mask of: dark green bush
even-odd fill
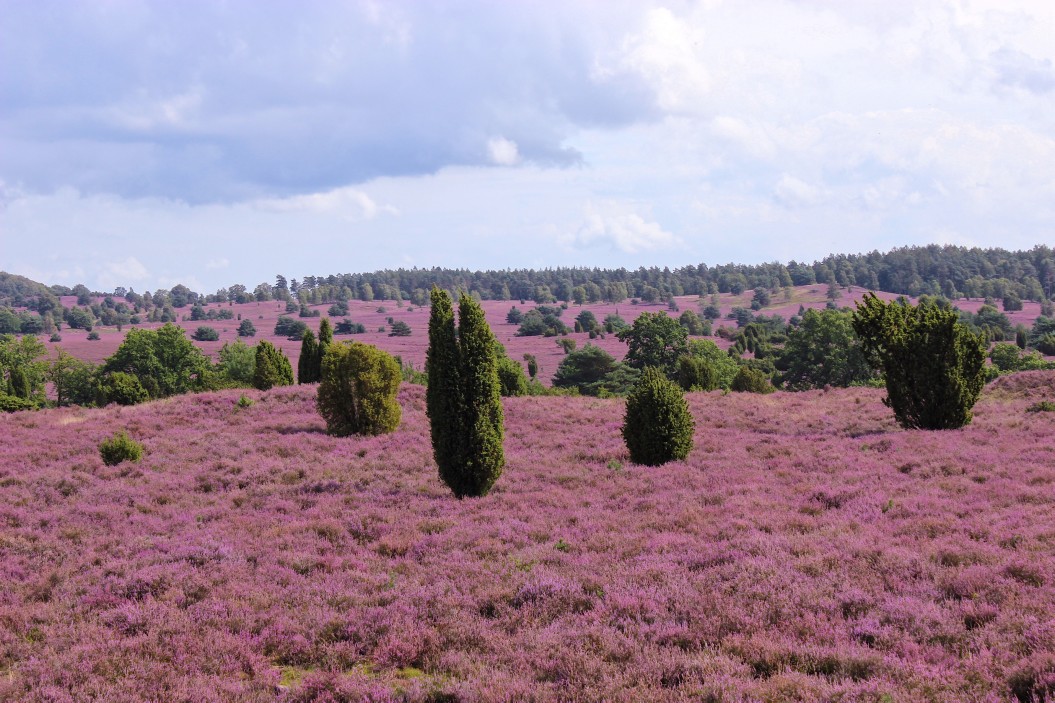
[[[623,436],[633,462],[653,466],[660,465],[669,461],[685,458],[692,449],[694,422],[681,389],[666,378],[662,371],[654,367],[646,367],[639,382],[627,397]]]
[[[329,344],[322,361],[322,370],[316,405],[327,425],[327,432],[332,435],[347,436],[354,434],[376,435],[392,432],[398,428],[401,418],[401,407],[396,399],[403,372],[394,357],[372,346],[356,342]]]
[[[320,380],[321,371],[319,361],[318,346],[314,332],[309,329],[305,329],[302,336],[302,344],[298,361],[297,380],[298,384],[314,383]]]
[[[852,323],[867,356],[885,372],[887,396],[883,402],[893,409],[897,421],[905,428],[936,429],[954,429],[968,424],[972,418],[971,409],[979,397],[985,381],[986,342],[984,334],[975,334],[959,322],[955,311],[937,304],[922,302],[915,307],[903,302],[885,303],[869,293],[857,306]]]
[[[253,379],[253,386],[259,390],[268,390],[274,386],[293,385],[294,381],[292,366],[284,353],[269,342],[265,340],[256,345],[256,362]]]
[[[433,287],[427,365],[428,381],[426,399],[434,455],[441,478],[459,498],[486,495],[500,476],[505,462],[503,449],[504,421],[498,374],[497,344],[480,306],[466,294],[460,298],[458,331],[456,335],[451,298],[446,291]]]
[[[192,335],[192,339],[199,341],[219,341],[219,332],[214,328],[206,326],[199,326]]]
[[[99,444],[99,449],[102,460],[107,466],[114,466],[124,461],[139,461],[143,453],[143,445],[132,439],[123,431],[120,431]]]
[[[678,359],[678,383],[683,390],[688,391],[700,390],[705,391],[713,390],[719,387],[719,378],[715,369],[705,358],[685,355]]]
[[[766,374],[760,370],[752,368],[748,366],[741,366],[732,382],[730,387],[733,392],[769,393],[775,390]]]
[[[121,405],[132,405],[145,402],[151,398],[136,376],[128,373],[118,371],[106,374],[100,383],[98,405],[104,405],[114,403]]]
[[[498,359],[497,371],[501,395],[505,397],[522,396],[528,394],[528,380],[521,365],[512,359],[504,356]]]

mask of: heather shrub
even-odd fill
[[[771,384],[767,375],[761,370],[745,365],[740,367],[729,388],[734,392],[769,393],[775,390]]]
[[[253,379],[253,386],[259,390],[268,390],[274,386],[293,385],[294,381],[292,366],[284,353],[269,342],[265,340],[256,345],[256,362]]]
[[[402,378],[402,371],[394,357],[372,346],[356,342],[329,344],[322,362],[322,370],[316,405],[327,425],[327,432],[332,435],[347,436],[354,434],[378,435],[392,432],[400,425],[401,409],[396,397]]]
[[[885,372],[887,393],[884,403],[893,409],[897,421],[905,428],[950,429],[964,426],[972,420],[971,409],[980,395],[985,379],[984,364],[986,348],[984,335],[974,333],[959,322],[956,311],[925,301],[916,306],[900,302],[884,303],[873,294],[869,294],[857,305],[853,325],[866,353]]]
[[[681,389],[674,383],[666,378],[662,371],[654,367],[646,367],[639,382],[627,397],[625,418],[622,432],[632,461],[639,464],[655,466],[677,459],[684,459],[692,449],[694,423]]]
[[[499,477],[505,462],[503,447],[504,421],[500,395],[496,341],[479,304],[465,294],[460,297],[458,332],[456,336],[451,298],[446,292],[433,287],[427,358],[428,381],[426,398],[434,455],[441,478],[458,497],[486,495]]]
[[[100,455],[104,463],[109,466],[114,466],[124,461],[138,461],[143,455],[143,445],[132,439],[123,431],[119,431],[109,438],[101,442],[99,446]]]

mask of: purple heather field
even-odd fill
[[[507,468],[490,497],[457,501],[439,480],[431,455],[423,387],[403,386],[403,424],[395,434],[370,438],[330,438],[314,408],[312,385],[248,393],[256,404],[239,409],[240,390],[188,396],[131,407],[63,408],[0,417],[0,700],[62,703],[88,701],[866,701],[879,703],[1053,700],[1055,688],[1055,412],[1026,412],[1037,400],[1055,398],[1055,372],[1028,372],[1001,379],[987,388],[970,427],[946,432],[903,431],[896,426],[879,389],[854,389],[763,395],[698,393],[687,396],[697,424],[694,450],[686,460],[651,469],[630,464],[620,435],[623,401],[559,397],[505,399]],[[104,466],[98,442],[122,428],[146,446],[142,462]]]

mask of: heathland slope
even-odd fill
[[[506,399],[508,467],[489,498],[457,501],[439,481],[431,456],[422,387],[403,388],[404,423],[395,434],[371,438],[329,438],[313,406],[313,386],[251,393],[252,407],[238,407],[239,391],[187,396],[133,407],[67,408],[0,416],[0,674],[0,699],[28,701],[205,701],[398,700],[774,700],[1019,701],[1055,688],[1055,412],[1026,412],[1038,398],[1055,396],[1055,373],[1034,371],[986,391],[970,427],[942,433],[899,430],[874,389],[768,395],[690,393],[697,445],[687,460],[652,469],[631,465],[620,439],[622,401],[554,397]],[[123,428],[147,447],[143,461],[107,467],[99,459],[98,442]]]

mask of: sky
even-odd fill
[[[403,267],[491,269],[573,266],[627,267],[786,261],[934,243],[1019,249],[1055,244],[1055,2],[1025,1],[772,0],[683,2],[547,0],[412,1],[142,0],[0,0],[0,269],[51,284],[154,290],[182,283],[204,294],[232,284]]]

